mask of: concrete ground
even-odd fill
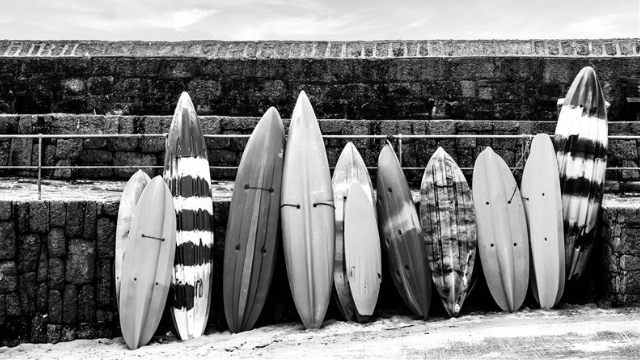
[[[13,359],[104,359],[136,358],[148,359],[167,358],[274,358],[309,359],[313,358],[370,359],[388,358],[419,359],[443,358],[462,359],[490,358],[501,359],[640,359],[640,307],[630,307],[602,309],[592,305],[565,305],[561,309],[547,311],[525,309],[515,313],[472,313],[456,319],[433,318],[426,322],[405,316],[383,314],[365,325],[332,320],[326,321],[320,330],[305,331],[300,323],[281,324],[259,328],[248,332],[233,335],[226,332],[208,334],[198,339],[182,342],[170,335],[154,338],[150,344],[134,351],[128,350],[121,337],[113,339],[80,340],[56,344],[23,344],[13,348],[0,348],[0,358]]]

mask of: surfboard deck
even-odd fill
[[[388,141],[381,151],[378,160],[377,183],[377,205],[379,220],[379,227],[392,279],[398,291],[405,303],[415,316],[427,319],[431,303],[431,276],[423,243],[423,237],[417,212],[406,179],[391,145]]]
[[[185,91],[179,99],[170,128],[165,154],[164,179],[173,194],[176,213],[176,255],[169,298],[172,317],[178,336],[183,340],[200,337],[203,333],[207,323],[211,301],[213,261],[213,205],[211,196],[210,175],[206,146],[199,121],[189,95]]]
[[[526,162],[522,176],[521,187],[521,194],[528,226],[531,254],[530,282],[532,293],[542,308],[549,309],[555,306],[559,302],[564,290],[565,274],[564,234],[562,212],[562,202],[557,164],[553,143],[547,134],[538,134],[532,140],[529,157]]]
[[[116,229],[115,257],[114,262],[114,268],[116,291],[116,297],[118,304],[120,292],[122,271],[124,252],[128,240],[135,207],[143,190],[151,180],[149,176],[142,170],[139,170],[133,174],[125,186],[120,200],[118,214]]]
[[[347,279],[355,310],[355,316],[358,321],[363,321],[369,318],[373,313],[377,302],[382,275],[380,241],[374,208],[371,202],[370,193],[359,183],[353,182],[349,188],[344,211],[344,254]]]
[[[269,290],[275,266],[278,228],[280,216],[280,202],[285,140],[284,128],[280,116],[275,108],[270,108],[257,124],[246,146],[237,172],[232,200],[230,205],[226,233],[223,274],[223,294],[225,315],[230,331],[234,333],[249,330],[253,327],[261,312]]]
[[[475,261],[477,245],[475,212],[471,192],[464,176],[455,161],[447,154],[445,150],[439,147],[429,160],[424,172],[420,189],[420,207],[421,223],[426,249],[426,253],[433,280],[441,300],[449,316],[457,318],[472,287],[472,278]]]
[[[286,148],[282,185],[281,216],[284,255],[290,287],[297,311],[306,329],[319,328],[322,324],[330,300],[333,283],[334,231],[334,207],[329,166],[325,148],[316,116],[305,93],[301,91],[293,112]]]
[[[607,158],[608,132],[606,102],[595,72],[591,67],[587,66],[581,70],[574,80],[565,98],[559,117],[554,137],[554,143],[558,164],[562,197],[565,240],[565,263],[567,281],[579,278],[584,270],[595,240],[597,225],[604,189]]]
[[[121,289],[119,304],[119,315],[122,332],[127,346],[131,349],[135,349],[148,343],[154,334],[161,319],[168,295],[176,246],[175,237],[175,213],[172,196],[161,176],[157,176],[145,187],[135,208],[130,230],[130,237],[125,245],[125,253],[123,259]]]
[[[488,146],[481,153],[476,160],[473,173],[473,194],[477,223],[479,253],[486,281],[493,298],[502,310],[512,312],[520,308],[525,298],[529,282],[529,248],[527,226],[521,195],[510,169],[501,157]]]
[[[345,258],[344,226],[345,222],[345,206],[351,184],[357,183],[364,187],[366,193],[374,213],[374,219],[376,218],[375,195],[370,177],[364,161],[357,149],[352,142],[347,142],[337,161],[332,178],[332,185],[334,197],[335,213],[335,252],[333,273],[334,283],[334,296],[339,309],[344,318],[349,321],[364,321],[368,316],[358,313],[350,288],[349,279]],[[374,227],[377,232],[377,223]],[[380,246],[378,242],[378,251]]]

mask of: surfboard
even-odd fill
[[[306,329],[319,328],[322,324],[331,297],[335,231],[334,230],[334,207],[329,166],[325,148],[316,116],[306,94],[302,91],[299,96],[293,112],[286,148],[282,183],[281,218],[284,254],[290,288],[297,311]]]
[[[463,174],[455,162],[443,148],[439,147],[429,160],[424,172],[420,189],[420,207],[421,223],[426,249],[426,253],[433,280],[443,305],[450,317],[457,317],[472,287],[472,277],[477,249],[476,220],[471,191]]]
[[[176,250],[169,302],[174,325],[180,339],[185,340],[201,336],[205,329],[209,313],[212,284],[213,256],[213,206],[211,194],[209,166],[206,147],[199,120],[192,102],[187,93],[183,92],[178,102],[170,128],[165,154],[164,171],[164,179],[173,194],[176,214]]]
[[[525,298],[529,281],[529,249],[527,225],[521,195],[510,169],[503,159],[488,146],[480,154],[476,160],[473,172],[473,194],[477,223],[479,253],[486,281],[493,298],[502,310],[512,312],[520,308]]]
[[[245,148],[237,173],[227,223],[224,256],[223,279],[223,289],[224,309],[227,322],[232,333],[250,330],[257,320],[263,308],[270,286],[275,266],[278,228],[280,215],[280,202],[285,140],[283,123],[277,110],[273,107],[268,109],[255,128]]]
[[[595,240],[598,219],[604,188],[607,158],[608,132],[606,102],[595,72],[592,67],[585,67],[578,74],[570,87],[561,109],[554,137],[554,143],[558,164],[562,197],[565,241],[565,263],[567,280],[578,279],[584,270]]]
[[[334,293],[338,307],[344,318],[349,321],[359,320],[364,321],[369,316],[358,312],[350,288],[348,270],[345,260],[345,243],[344,232],[346,200],[348,196],[349,190],[353,183],[359,183],[364,189],[374,214],[374,222],[376,218],[375,203],[375,195],[369,174],[363,159],[357,149],[352,142],[348,142],[337,160],[332,179],[332,185],[334,197],[335,213],[335,251],[333,275],[334,281]],[[380,246],[378,242],[377,247],[379,252]],[[377,232],[377,223],[374,227]]]
[[[552,141],[547,134],[538,134],[533,138],[530,148],[530,153],[523,171],[521,185],[521,192],[528,228],[529,235],[531,264],[530,271],[530,285],[534,296],[542,308],[549,309],[555,306],[559,302],[564,290],[565,276],[564,234],[562,212],[562,202],[557,164]]]
[[[125,245],[125,252],[123,260],[119,309],[120,324],[125,342],[130,349],[136,349],[147,344],[154,334],[161,319],[166,302],[168,293],[176,247],[175,232],[176,221],[172,195],[161,177],[157,176],[145,187],[135,208],[129,234],[129,238]]]
[[[116,293],[116,299],[119,304],[120,290],[124,252],[129,236],[134,211],[137,203],[143,190],[151,180],[149,176],[142,170],[135,172],[125,186],[120,200],[118,214],[116,229],[115,257],[114,266]]]
[[[370,191],[366,191],[360,183],[352,182],[349,188],[344,211],[344,258],[347,280],[354,305],[355,318],[359,321],[366,321],[373,313],[377,302],[382,275],[380,241],[374,208],[371,202]]]
[[[417,212],[405,177],[391,145],[388,141],[381,151],[378,160],[377,183],[377,204],[380,234],[384,237],[383,245],[389,266],[389,272],[398,291],[405,303],[416,317],[427,319],[431,303],[431,276],[423,243],[423,237]]]

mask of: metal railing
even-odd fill
[[[43,139],[80,139],[103,138],[133,138],[137,139],[152,138],[168,138],[167,132],[160,134],[0,134],[0,139],[38,139],[38,165],[22,165],[10,166],[4,165],[0,166],[0,170],[37,170],[38,200],[41,200],[42,170],[68,169],[72,170],[85,169],[124,169],[128,170],[141,169],[163,169],[163,166],[153,165],[56,165],[52,166],[42,165],[42,157]],[[530,134],[511,135],[503,134],[486,135],[482,134],[458,134],[414,135],[397,134],[393,135],[323,135],[323,139],[371,139],[378,140],[383,139],[396,140],[397,144],[399,162],[402,166],[403,158],[403,140],[407,139],[434,140],[481,139],[514,139],[522,141],[522,154],[516,165],[510,170],[520,170],[524,164],[525,149],[534,135]],[[203,137],[209,139],[244,138],[250,138],[249,134],[208,134]],[[610,135],[609,140],[640,140],[640,135]],[[640,167],[608,167],[606,171],[616,171],[635,170],[640,171]],[[237,170],[238,166],[209,166],[213,170]],[[425,167],[401,167],[405,170],[424,170]],[[461,171],[472,171],[473,167],[461,167]],[[377,167],[366,167],[370,170],[377,170]],[[518,166],[521,162],[522,166]]]

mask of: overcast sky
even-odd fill
[[[369,0],[365,1],[333,0],[147,0],[0,0],[0,39],[41,39],[150,40],[371,40],[398,39],[499,39],[640,37],[640,0]]]

